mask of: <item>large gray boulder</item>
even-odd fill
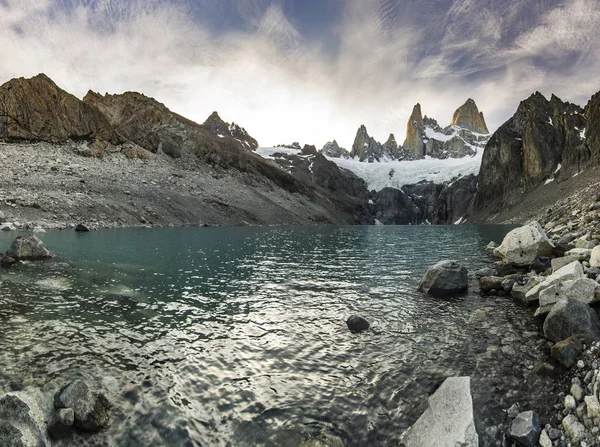
[[[587,304],[591,304],[595,303],[595,298],[594,293],[599,284],[596,281],[589,278],[582,277],[577,279],[554,283],[540,291],[539,296],[539,303],[540,307],[548,306],[552,306],[562,298],[573,299]]]
[[[45,425],[45,417],[46,409],[42,408],[41,402],[42,402],[41,396],[35,396],[20,392],[16,393],[11,393],[0,396],[0,446],[5,447],[37,447],[50,445],[46,434]]]
[[[587,343],[600,340],[600,319],[594,310],[588,305],[579,301],[571,299],[560,299],[552,308],[545,320],[543,326],[543,330],[545,337],[552,341],[557,342],[573,336],[584,339]]]
[[[532,411],[527,411],[519,414],[513,421],[511,425],[510,434],[511,438],[518,442],[520,446],[529,447],[536,447],[538,444],[541,432],[541,426],[539,416]]]
[[[6,255],[19,260],[31,260],[29,261],[41,260],[53,257],[54,255],[50,252],[39,238],[37,235],[29,235],[27,236],[20,236],[15,239],[12,244]]]
[[[450,296],[458,294],[468,289],[468,272],[466,268],[461,266],[457,261],[449,260],[444,260],[436,264],[429,268],[420,283],[418,290],[425,293],[435,296]]]
[[[110,404],[106,397],[92,388],[85,380],[77,380],[62,388],[55,396],[54,405],[56,409],[71,408],[74,412],[74,426],[86,431],[93,432],[106,428],[110,425],[110,416],[109,414]]]
[[[494,250],[494,254],[500,258],[503,263],[510,264],[517,266],[528,266],[539,256],[550,256],[554,246],[538,222],[531,222],[531,223],[513,230],[506,235],[501,245]]]
[[[478,447],[479,441],[475,426],[472,399],[470,391],[470,377],[451,377],[446,379],[440,387],[428,400],[429,406],[413,426],[405,432],[401,439],[401,443],[408,447]]]
[[[579,262],[575,261],[561,268],[557,271],[546,278],[542,277],[543,281],[539,284],[531,289],[526,294],[526,300],[530,302],[538,300],[541,292],[545,289],[555,284],[567,281],[579,279],[584,277],[584,273],[582,265]]]

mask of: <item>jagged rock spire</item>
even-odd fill
[[[413,158],[422,158],[424,154],[423,134],[424,128],[423,118],[420,105],[418,102],[414,107],[407,124],[406,138],[403,145],[403,148],[411,153]]]
[[[480,112],[474,100],[470,98],[454,112],[451,125],[456,125],[470,130],[477,133],[488,134],[489,132],[482,112]]]

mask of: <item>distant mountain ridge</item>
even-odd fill
[[[365,126],[361,125],[356,134],[353,145],[350,151],[341,148],[332,142],[328,142],[322,149],[324,155],[334,158],[357,158],[361,161],[370,162],[392,160],[419,160],[429,157],[441,159],[473,156],[479,149],[483,149],[489,138],[489,132],[482,112],[478,110],[475,101],[470,98],[454,112],[451,124],[445,128],[441,127],[435,119],[422,115],[421,106],[418,102],[414,107],[406,127],[406,137],[402,145],[398,144],[393,133],[389,137],[387,141],[382,144],[369,135]]]

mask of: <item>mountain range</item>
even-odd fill
[[[14,79],[0,86],[0,138],[6,147],[35,152],[60,148],[70,159],[84,163],[85,159],[104,160],[102,166],[110,171],[114,157],[123,156],[126,163],[143,163],[154,160],[167,170],[183,170],[206,187],[171,187],[172,180],[156,173],[155,188],[138,199],[156,205],[154,224],[190,224],[208,220],[213,224],[286,224],[303,223],[406,224],[504,221],[513,209],[532,212],[540,207],[529,200],[555,184],[567,189],[576,176],[584,176],[600,163],[600,93],[593,96],[584,109],[553,96],[548,100],[538,92],[520,103],[514,116],[490,136],[483,114],[470,98],[453,115],[451,123],[443,128],[432,118],[422,115],[421,106],[416,104],[408,121],[405,140],[400,146],[392,133],[383,145],[370,136],[364,126],[359,127],[351,151],[341,148],[334,139],[319,151],[312,145],[297,145],[265,149],[241,126],[223,121],[216,111],[201,125],[173,112],[156,100],[135,92],[102,95],[91,91],[81,100],[61,89],[42,73],[30,79]],[[456,177],[400,183],[373,189],[367,181],[345,167],[351,166],[359,173],[371,166],[380,167],[392,179],[397,171],[434,161],[437,169],[442,171],[451,166],[463,166],[462,159],[476,163],[479,172],[456,171]],[[130,194],[131,184],[115,185],[113,179],[110,191],[121,206],[139,206],[133,201],[120,200]],[[103,185],[99,184],[96,192],[91,187],[86,191],[89,200],[102,201]],[[18,199],[10,199],[15,216],[19,216]],[[29,192],[36,197],[50,192],[37,190]],[[13,171],[9,159],[4,157],[3,164]],[[9,181],[3,188],[3,195],[12,188]],[[145,179],[139,190],[150,189]],[[119,225],[132,225],[125,217]],[[31,146],[36,142],[54,146]],[[22,210],[27,217],[37,214]]]

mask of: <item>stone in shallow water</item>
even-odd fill
[[[519,414],[513,421],[511,425],[510,434],[511,438],[518,442],[521,445],[527,447],[533,447],[537,446],[541,432],[541,426],[539,417],[535,412],[527,411]]]
[[[74,412],[72,408],[66,409],[60,409],[54,412],[48,424],[48,433],[52,439],[58,439],[67,436],[71,430],[74,423]]]
[[[479,443],[479,438],[475,428],[472,400],[470,389],[470,377],[452,377],[445,380],[438,390],[429,398],[429,407],[409,430],[402,436],[401,441],[406,447],[477,447]]]
[[[110,404],[104,395],[93,390],[88,383],[82,380],[77,380],[62,388],[55,396],[54,404],[57,409],[72,408],[74,412],[74,425],[83,430],[93,432],[109,426],[110,422],[109,412]]]
[[[365,319],[356,315],[352,315],[354,316],[349,317],[346,322],[349,330],[354,333],[361,332],[367,330],[370,326],[369,322]]]
[[[15,239],[12,244],[6,255],[19,260],[30,260],[32,261],[50,258],[54,256],[45,246],[41,240],[35,235],[30,235],[28,236],[20,236]]]
[[[466,268],[461,266],[458,262],[451,260],[445,260],[437,263],[429,268],[420,283],[418,290],[431,295],[443,297],[455,295],[467,290],[468,286],[468,272]]]

